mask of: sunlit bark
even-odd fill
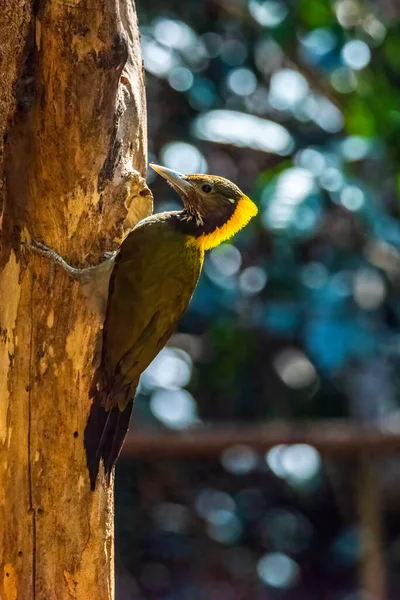
[[[146,126],[143,73],[134,3],[123,0],[74,0],[67,2],[40,1],[34,5],[24,0],[6,0],[2,4],[2,34],[0,42],[0,144],[6,138],[1,150],[0,175],[3,205],[0,290],[0,599],[12,600],[113,599],[113,495],[100,480],[96,492],[91,493],[82,438],[90,405],[88,394],[96,336],[101,323],[81,295],[78,285],[67,273],[27,249],[24,242],[37,238],[78,266],[98,263],[104,251],[114,248],[123,231],[151,212],[151,199],[144,183],[146,159]]]

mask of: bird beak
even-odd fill
[[[193,187],[187,179],[186,175],[165,167],[151,163],[149,166],[165,179],[176,189],[185,193],[189,191]]]

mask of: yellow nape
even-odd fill
[[[232,237],[250,221],[258,212],[257,206],[248,197],[243,195],[237,203],[235,211],[229,220],[225,224],[220,227],[218,227],[212,232],[207,234],[203,234],[197,237],[193,236],[190,236],[190,242],[203,251],[213,248]]]

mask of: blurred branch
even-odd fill
[[[178,457],[183,458],[216,457],[225,449],[234,445],[245,445],[260,451],[265,451],[278,444],[310,444],[323,454],[334,455],[363,454],[367,452],[371,455],[384,455],[400,453],[400,431],[391,431],[386,428],[338,419],[334,420],[315,421],[306,423],[276,422],[265,425],[247,424],[206,425],[195,429],[180,431],[163,431],[132,429],[123,447],[123,456],[128,457],[149,456]]]
[[[386,600],[387,594],[386,572],[384,554],[384,545],[382,537],[382,515],[380,481],[376,463],[372,463],[364,456],[359,462],[359,471],[357,491],[357,507],[362,539],[362,544],[359,571],[361,589],[373,600]]]

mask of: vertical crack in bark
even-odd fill
[[[29,372],[28,395],[28,437],[27,441],[28,445],[28,477],[29,499],[29,511],[32,517],[32,596],[33,600],[36,600],[36,510],[34,506],[33,495],[32,459],[31,444],[32,446],[32,388],[33,378],[32,374],[33,362],[33,300],[34,278],[34,274],[32,274],[31,279],[30,308],[30,337],[29,360]]]

